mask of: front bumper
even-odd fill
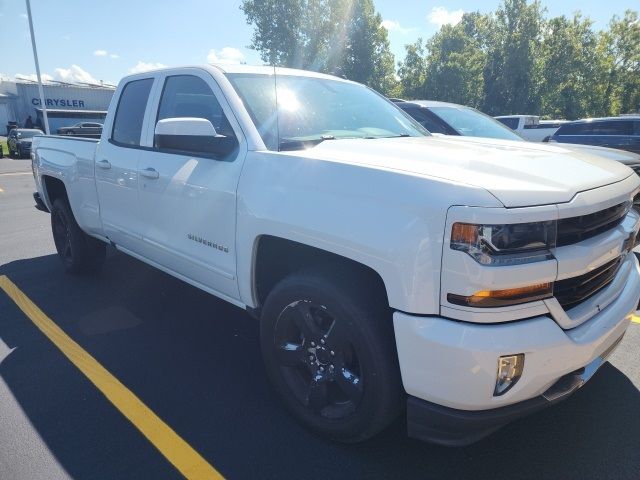
[[[640,296],[640,269],[635,255],[626,255],[626,278],[614,300],[591,318],[575,328],[564,330],[547,314],[524,320],[498,324],[477,324],[452,320],[436,316],[414,316],[398,312],[394,313],[394,325],[403,385],[408,394],[417,399],[409,401],[410,424],[414,424],[412,431],[423,438],[438,441],[435,435],[422,435],[415,426],[425,422],[414,420],[422,418],[422,414],[414,414],[418,402],[421,410],[448,412],[445,416],[461,419],[460,424],[464,424],[470,418],[501,418],[490,428],[480,428],[482,434],[470,434],[469,440],[459,440],[458,445],[475,441],[511,420],[565,397],[574,390],[561,391],[557,385],[560,380],[582,375],[581,368],[590,374],[575,381],[581,384],[589,378],[626,331],[631,313],[635,312]],[[525,353],[524,369],[520,379],[506,394],[497,397],[493,395],[499,356]],[[440,443],[456,444],[443,433]],[[442,424],[426,430],[442,431]],[[555,386],[561,395],[551,395]],[[421,400],[436,406],[427,408]],[[458,434],[453,438],[467,438]]]
[[[504,407],[486,410],[460,410],[446,407],[413,397],[409,397],[407,401],[407,427],[409,436],[421,440],[448,446],[465,446],[473,443],[483,438],[509,423],[566,399],[591,378],[622,339],[621,336],[612,346],[586,366],[562,377],[540,396]]]

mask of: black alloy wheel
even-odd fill
[[[281,280],[269,293],[262,309],[260,324],[260,340],[265,367],[274,388],[290,412],[306,427],[318,434],[333,440],[350,443],[362,441],[380,432],[395,419],[403,405],[401,381],[391,315],[383,288],[371,284],[369,277],[351,269],[326,266],[293,273]]]
[[[54,209],[52,213],[52,228],[54,243],[61,259],[66,266],[71,264],[72,260],[72,249],[71,232],[70,227],[65,217],[59,209]]]
[[[106,244],[86,234],[80,229],[66,200],[59,198],[54,201],[51,211],[51,225],[54,242],[56,249],[66,271],[73,273],[89,272],[98,269],[104,261],[106,253]]]
[[[347,333],[336,320],[334,315],[323,306],[306,300],[299,300],[285,307],[278,318],[274,334],[275,347],[283,378],[299,402],[324,418],[337,419],[346,417],[354,413],[359,405],[363,394],[363,380],[360,363],[353,345],[349,340]]]

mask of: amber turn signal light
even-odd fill
[[[493,307],[501,307],[519,304],[549,298],[553,295],[553,283],[549,282],[511,289],[499,290],[485,290],[479,291],[470,296],[466,296],[449,293],[446,298],[450,303],[458,305],[482,308]]]
[[[475,244],[478,239],[478,226],[476,225],[464,223],[454,223],[452,229],[451,243],[468,244]]]

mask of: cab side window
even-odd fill
[[[173,139],[163,136],[155,135],[154,142],[154,147],[163,150],[170,150],[178,153],[193,154],[223,160],[233,160],[238,144],[235,134],[221,106],[209,85],[202,78],[191,75],[177,75],[167,77],[160,100],[156,122],[167,119],[180,118],[191,118],[208,120],[215,130],[215,136],[201,137],[195,134],[186,133],[179,139]]]
[[[116,112],[112,134],[113,141],[124,146],[139,146],[145,111],[151,88],[154,80],[150,77],[149,79],[137,80],[132,81],[126,84],[120,96]]]
[[[204,80],[198,77],[189,75],[168,76],[163,90],[158,113],[157,121],[168,118],[195,117],[209,120],[219,135],[234,136],[234,133],[219,103],[211,89]]]
[[[407,114],[408,113],[424,127],[431,133],[437,133],[448,134],[445,128],[441,125],[434,119],[430,117],[429,113],[425,112],[420,108],[412,108],[410,109],[406,109]]]

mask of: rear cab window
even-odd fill
[[[517,130],[519,123],[519,118],[497,118],[495,119],[502,123],[509,128],[513,130]]]

